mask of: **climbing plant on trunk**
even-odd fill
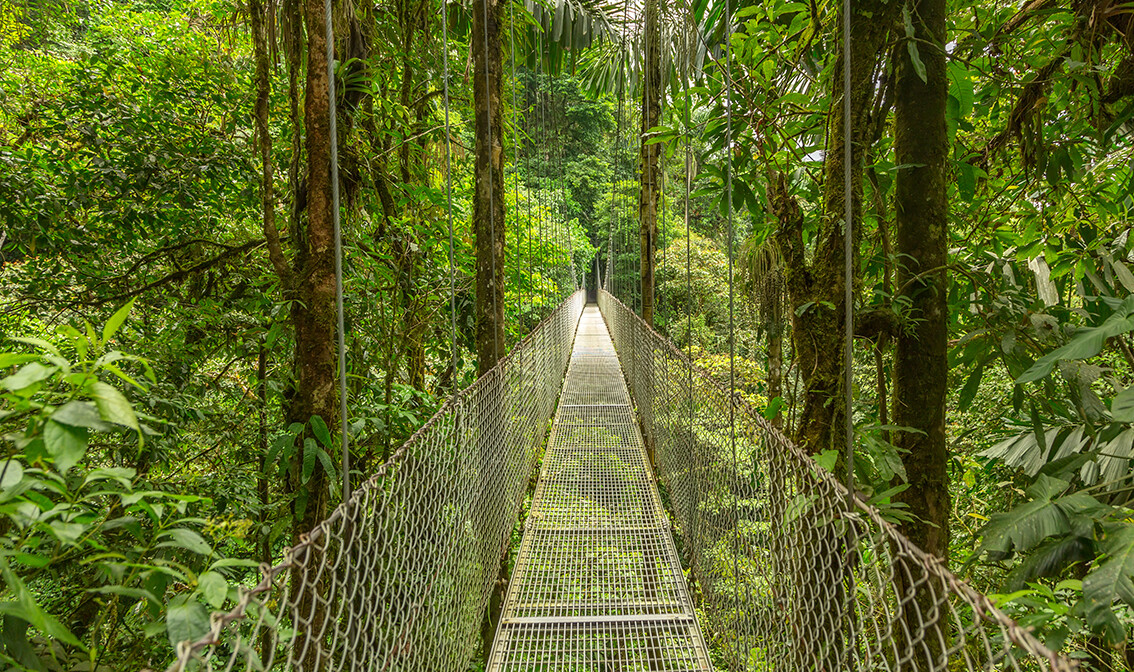
[[[659,161],[663,145],[658,142],[649,142],[649,132],[660,125],[664,83],[662,75],[659,0],[646,0],[644,15],[645,46],[643,75],[640,156],[639,232],[641,261],[640,266],[641,298],[641,316],[646,323],[652,326],[654,322],[655,280],[655,261],[657,242],[657,219],[661,172]]]

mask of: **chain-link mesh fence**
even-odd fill
[[[682,555],[701,611],[701,624],[720,669],[834,672],[844,670],[916,671],[1035,670],[1066,671],[1075,669],[1072,661],[1053,653],[930,555],[915,547],[875,510],[856,497],[852,502],[843,486],[741,400],[704,373],[611,294],[601,291],[598,298],[634,398],[659,478],[667,493]]]
[[[214,615],[209,635],[180,645],[171,670],[248,670],[465,672],[479,645],[480,628],[502,555],[507,550],[561,384],[584,301],[583,291],[576,291],[490,372],[454,397],[352,495],[273,567],[264,568],[262,582],[242,592],[235,609]]]

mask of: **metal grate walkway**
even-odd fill
[[[583,313],[533,501],[488,666],[489,672],[707,672],[712,670],[640,434],[622,372],[603,318],[597,308],[589,305]]]

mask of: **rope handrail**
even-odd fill
[[[776,661],[791,669],[975,670],[982,669],[1036,669],[1065,672],[1077,669],[1075,662],[1051,650],[933,556],[918,548],[857,493],[850,497],[844,484],[763,417],[748,400],[730,390],[610,293],[601,290],[598,303],[609,326],[646,433],[653,441],[658,478],[670,493],[672,511],[693,580],[701,586],[705,634],[728,655],[729,669],[763,669],[750,660],[752,650],[762,650],[763,662]],[[779,482],[781,501],[768,500],[764,508],[753,512],[758,487],[742,488],[738,495],[749,515],[714,525],[703,520],[712,507],[729,501],[715,486],[740,480],[745,474]],[[745,437],[751,450],[741,468],[713,453],[711,417],[721,418],[728,403],[736,409],[737,438]],[[713,556],[718,541],[758,523],[765,526],[759,541],[772,548],[757,547],[751,540],[742,553],[748,567],[747,576],[728,576]],[[759,613],[763,607],[751,589],[754,577],[782,583],[771,589],[783,618],[829,625],[806,633],[784,631],[781,617]],[[810,507],[828,515],[805,522],[805,511],[791,511],[800,496],[811,498]],[[688,483],[694,470],[725,472],[724,476]],[[819,557],[800,558],[798,541],[807,540],[803,551]],[[741,584],[748,589],[743,600],[732,596]],[[691,400],[697,411],[681,415]],[[856,544],[845,543],[847,527]],[[848,501],[854,501],[854,511],[845,510]]]

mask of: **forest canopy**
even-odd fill
[[[169,665],[177,643],[207,633],[210,612],[227,610],[283,552],[342,502],[342,429],[349,438],[350,481],[366,480],[452,396],[476,380],[577,288],[603,286],[831,470],[846,475],[842,398],[844,162],[851,163],[854,475],[861,496],[1044,641],[1094,671],[1134,668],[1134,12],[1118,2],[859,0],[852,9],[850,138],[845,138],[840,3],[560,0],[496,3],[488,42],[469,3],[423,0],[333,3],[333,82],[328,82],[322,0],[11,0],[0,4],[0,606],[0,662],[17,670],[126,670]],[[336,215],[342,238],[347,427],[341,428],[333,245]],[[338,137],[327,123],[333,83]]]

